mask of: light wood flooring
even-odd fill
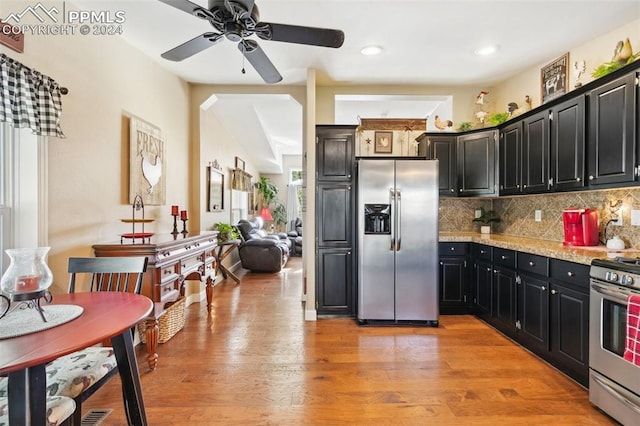
[[[439,328],[417,327],[360,327],[351,319],[322,319],[312,323],[303,321],[301,258],[292,258],[284,272],[277,274],[240,273],[241,284],[226,280],[215,286],[213,315],[207,316],[205,303],[187,306],[185,328],[168,342],[159,345],[159,362],[157,371],[148,371],[142,345],[137,348],[147,416],[150,425],[501,425],[607,425],[616,423],[590,405],[585,389],[472,316],[441,316]],[[115,378],[83,404],[85,408],[114,408],[104,422],[104,426],[125,424],[119,378]]]

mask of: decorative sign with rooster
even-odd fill
[[[131,204],[136,195],[141,196],[145,205],[164,205],[166,192],[164,163],[165,165],[165,141],[160,129],[133,116],[130,120],[130,175],[129,198]]]

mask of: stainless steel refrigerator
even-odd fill
[[[438,160],[394,159],[359,159],[358,164],[358,298],[357,319],[362,324],[387,323],[412,323],[438,326],[439,317],[438,278]]]

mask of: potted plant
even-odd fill
[[[481,223],[481,234],[491,234],[491,223],[499,223],[501,220],[497,214],[494,210],[486,210],[482,207],[480,207],[480,215],[472,220],[473,222],[477,222]]]
[[[255,188],[260,195],[262,199],[262,207],[268,208],[271,203],[275,198],[278,192],[277,186],[270,182],[268,178],[264,177],[260,177],[260,180],[254,184]]]
[[[499,113],[496,113],[492,114],[487,118],[487,122],[492,125],[495,126],[499,125],[505,122],[509,119],[509,113],[507,112],[503,112]]]
[[[286,224],[287,220],[287,214],[286,209],[283,203],[278,200],[276,202],[276,206],[272,211],[272,216],[276,225],[282,225]]]
[[[225,242],[231,240],[240,239],[240,234],[236,227],[226,223],[222,222],[215,223],[214,229],[218,231],[218,235],[217,238],[220,243]]]

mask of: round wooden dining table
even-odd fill
[[[89,292],[85,293],[57,294],[53,298],[52,304],[80,305],[84,310],[80,316],[66,323],[41,331],[0,340],[0,375],[8,375],[9,425],[46,425],[46,380],[45,367],[47,363],[57,358],[110,339],[115,353],[119,373],[122,381],[124,406],[130,425],[147,425],[147,422],[131,329],[150,315],[154,305],[150,299],[141,295],[119,292]],[[34,315],[34,320],[42,321],[38,315]]]

